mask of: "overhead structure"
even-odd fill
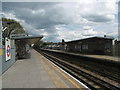
[[[26,36],[14,37],[10,38],[16,40],[14,41],[19,41],[23,42],[27,44],[35,44],[36,43],[44,37],[41,35],[39,36]]]
[[[11,39],[15,40],[16,52],[16,57],[19,58],[26,58],[30,55],[29,51],[32,44],[34,44],[34,45],[42,39],[44,37],[42,35],[36,36],[29,36],[26,34],[15,34],[17,35],[13,35],[12,34]]]

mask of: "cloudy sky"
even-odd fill
[[[33,35],[43,35],[45,41],[51,41],[58,42],[62,40],[60,39],[64,39],[65,41],[69,41],[78,39],[90,37],[95,36],[101,36],[108,35],[113,37],[116,38],[118,37],[118,0],[79,0],[79,2],[74,2],[28,2],[3,2],[2,4],[2,8],[3,16],[12,19],[14,19],[20,22],[25,29],[28,34]]]

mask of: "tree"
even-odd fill
[[[2,18],[2,24],[3,30],[6,26],[7,27],[5,31],[3,31],[3,37],[6,37],[10,35],[11,34],[21,34],[25,33],[25,31],[21,25],[20,24],[20,23],[12,19]]]
[[[26,33],[21,24],[15,20],[12,19],[3,18],[1,20],[2,21],[2,28],[5,29],[3,32],[2,36],[3,36],[3,46],[5,42],[5,37],[10,37],[11,34],[25,34]],[[6,29],[5,29],[6,28]]]

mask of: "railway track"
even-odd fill
[[[80,63],[80,60],[74,60],[76,59],[72,57],[59,55],[55,54],[54,56],[57,56],[58,58],[62,58],[61,59],[76,65],[79,66],[84,67],[84,68],[93,72],[101,75],[115,81],[119,83],[120,83],[120,82],[119,74],[120,76],[119,72],[120,74],[119,70],[111,70],[110,67],[106,67],[105,65],[102,65],[98,63],[88,62],[82,61],[82,63]]]
[[[107,82],[92,75],[82,70],[81,70],[73,65],[56,57],[55,57],[44,52],[41,52],[40,50],[36,50],[39,52],[51,61],[63,69],[67,72],[69,73],[80,81],[82,82],[89,87],[89,88],[94,90],[98,89],[109,90],[107,89],[114,90],[119,90],[120,88],[117,86],[115,86]]]
[[[46,52],[49,53],[51,55],[52,55],[63,60],[76,65],[84,68],[88,70],[98,74],[104,77],[110,78],[109,79],[114,81],[118,83],[120,83],[120,77],[119,79],[120,72],[118,66],[117,68],[113,66],[109,66],[109,64],[103,64],[105,63],[101,64],[98,62],[94,62],[90,60],[86,60],[85,58],[85,60],[78,57],[77,58],[69,55],[65,55],[60,53]]]

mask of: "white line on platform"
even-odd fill
[[[61,68],[46,58],[48,61],[57,67],[69,76],[75,80],[86,88],[90,90],[92,89],[89,88],[84,84],[74,77]]]

